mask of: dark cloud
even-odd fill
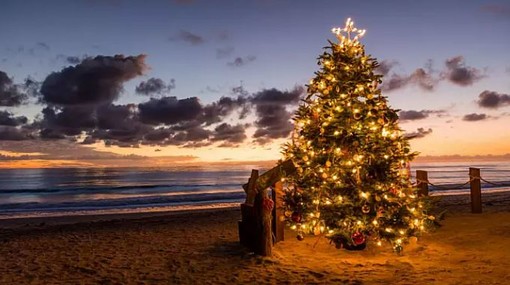
[[[245,131],[246,125],[239,124],[234,126],[226,123],[221,123],[223,124],[218,125],[214,130],[212,141],[224,141],[230,145],[240,143],[244,141],[247,137]]]
[[[168,133],[169,137],[165,137],[164,140],[157,141],[156,139],[152,140],[153,141],[148,140],[144,142],[144,144],[161,145],[178,145],[182,147],[199,147],[211,145],[212,142],[209,139],[212,132],[200,126],[194,125],[196,126],[189,126],[186,128],[182,128],[178,131],[173,130]]]
[[[179,100],[175,97],[163,97],[159,99],[153,98],[149,101],[138,105],[141,121],[145,123],[154,125],[165,124],[176,124],[185,121],[191,121],[197,119],[201,113],[203,108],[198,99],[199,98],[193,97]]]
[[[432,129],[430,128],[427,130],[423,128],[418,128],[415,132],[407,133],[406,132],[405,137],[409,139],[413,139],[422,138],[432,133]]]
[[[182,140],[188,143],[189,142],[197,142],[207,140],[211,134],[211,131],[207,130],[202,127],[195,127],[188,129],[185,131],[180,133],[180,134],[184,134],[184,140]]]
[[[78,64],[83,60],[79,57],[75,56],[67,56],[65,59],[68,63],[73,64]]]
[[[231,56],[234,51],[234,48],[232,47],[227,47],[223,48],[220,48],[216,49],[216,57],[219,59],[227,58]]]
[[[6,49],[8,52],[16,54],[21,54],[26,55],[35,56],[41,53],[44,53],[50,51],[50,47],[47,43],[43,42],[37,42],[37,43],[25,46],[21,45],[15,48],[10,47]]]
[[[488,117],[487,115],[482,113],[483,114],[472,113],[471,114],[467,114],[463,116],[462,120],[467,121],[478,121],[487,119]]]
[[[247,105],[247,98],[243,96],[239,96],[236,98],[226,97],[222,97],[217,101],[205,106],[203,109],[203,113],[201,119],[203,121],[208,125],[220,122],[227,116],[231,114],[236,110],[240,110],[239,118],[242,119],[246,117],[248,110]]]
[[[235,58],[232,62],[228,62],[227,65],[233,67],[241,67],[246,65],[247,64],[256,60],[256,57],[251,55],[249,56],[243,57],[239,57]]]
[[[135,89],[136,93],[144,95],[155,95],[155,94],[159,95],[163,94],[168,93],[173,89],[175,89],[175,81],[174,79],[170,79],[169,84],[165,83],[162,79],[158,78],[151,78],[146,81],[142,81]]]
[[[423,68],[419,68],[415,70],[415,71],[410,77],[411,82],[412,82],[416,84],[423,89],[429,91],[433,90],[437,82],[437,81],[433,79],[430,73],[430,72],[425,71]]]
[[[201,36],[185,30],[181,30],[177,35],[171,38],[170,39],[170,40],[175,41],[180,41],[188,43],[192,45],[200,45],[205,43],[205,39]]]
[[[497,108],[510,105],[510,95],[497,93],[497,92],[486,90],[479,94],[479,99],[477,103],[480,107],[487,108],[497,109]]]
[[[91,57],[86,55],[80,56],[71,56],[60,54],[59,54],[56,56],[57,60],[61,60],[69,64],[76,65],[80,63],[84,60]]]
[[[304,92],[304,88],[300,87],[297,87],[290,91],[281,91],[274,88],[272,89],[266,89],[253,95],[251,98],[252,103],[256,105],[269,105],[278,104],[282,105],[297,104],[301,98]]]
[[[249,94],[249,92],[242,86],[242,82],[241,80],[241,85],[239,86],[234,87],[231,89],[231,93],[235,95],[242,96],[248,96]]]
[[[51,50],[50,49],[50,46],[47,44],[43,42],[38,42],[36,45],[38,48],[43,49],[47,51]]]
[[[259,92],[252,96],[251,102],[255,107],[257,118],[255,122],[256,130],[253,136],[259,144],[264,144],[270,141],[270,139],[283,138],[287,137],[293,129],[293,125],[290,121],[292,115],[286,108],[287,105],[297,104],[304,91],[303,87],[298,87],[290,91],[281,91],[274,89],[270,89]]]
[[[374,69],[375,73],[385,76],[388,75],[391,69],[398,64],[398,62],[393,60],[392,61],[388,60],[383,60],[383,61],[379,63],[379,65]]]
[[[87,136],[81,143],[83,145],[88,145],[93,144],[97,142],[97,139],[96,139],[91,136]]]
[[[444,115],[447,112],[443,110],[423,110],[419,111],[413,110],[410,110],[406,111],[400,111],[399,113],[399,117],[400,121],[407,121],[424,119],[428,117],[432,114],[436,114],[436,115],[440,116]]]
[[[64,108],[50,107],[46,107],[42,110],[43,118],[38,124],[41,128],[41,137],[49,139],[61,139],[66,137],[64,136],[75,136],[79,135],[84,131],[89,131],[96,127],[96,120],[94,112],[94,107],[90,106],[68,106]]]
[[[28,119],[24,116],[20,116],[16,117],[11,113],[7,111],[0,111],[0,125],[9,126],[19,126],[27,123]]]
[[[410,120],[418,120],[422,119],[427,118],[429,114],[423,110],[421,111],[410,110],[408,111],[400,111],[399,114],[399,118],[401,121]]]
[[[408,76],[403,76],[396,74],[392,74],[390,78],[385,80],[383,78],[383,83],[381,89],[384,91],[390,91],[402,88],[412,84],[416,85],[427,91],[433,90],[438,81],[432,77],[431,73],[426,71],[422,68],[417,68],[413,73]]]
[[[117,145],[123,147],[134,147],[138,146],[145,135],[153,130],[151,126],[141,123],[139,119],[137,105],[133,104],[121,105],[115,105],[111,104],[99,107],[96,112],[97,120],[95,129],[89,133],[93,138],[106,141],[111,145]]]
[[[24,92],[23,87],[13,83],[12,79],[4,72],[0,70],[0,106],[17,106],[23,104],[28,100],[28,96],[26,92]]]
[[[111,104],[109,105],[104,105],[99,107],[96,112],[97,122],[97,128],[105,130],[122,130],[129,129],[133,127],[137,124],[137,105],[133,104],[121,105],[117,105]]]
[[[119,95],[122,90],[122,84],[127,81],[137,76],[142,75],[147,68],[145,61],[145,55],[131,56],[116,55],[114,56],[97,56],[93,58],[86,58],[79,65],[67,67],[58,72],[55,72],[46,77],[41,86],[42,101],[49,104],[66,105],[81,105],[86,104],[93,105],[113,102]]]
[[[164,144],[174,133],[174,131],[168,128],[159,128],[151,131],[145,134],[143,138],[144,140],[143,144],[149,144],[147,145],[156,144],[154,145]]]
[[[18,141],[31,139],[33,138],[29,131],[25,129],[11,126],[0,126],[0,142],[1,140],[14,141]]]
[[[471,85],[475,82],[483,78],[481,71],[475,68],[465,66],[464,60],[463,56],[457,56],[446,60],[445,62],[446,70],[440,75],[445,79],[453,83],[458,85],[465,86]]]
[[[424,68],[418,68],[412,73],[408,75],[403,75],[394,73],[390,75],[389,74],[394,65],[399,64],[394,61],[383,61],[375,70],[375,72],[387,76],[383,80],[381,88],[384,91],[390,91],[402,88],[411,85],[417,85],[422,89],[428,91],[432,91],[439,81],[445,80],[461,86],[468,86],[484,77],[481,71],[476,68],[466,66],[462,56],[457,56],[446,60],[444,70],[440,72],[432,70],[432,61],[430,60],[427,62]]]
[[[85,144],[90,144],[102,140],[106,142],[110,145],[135,146],[141,141],[144,135],[152,130],[152,127],[139,122],[137,105],[133,104],[121,105],[105,104],[98,106],[85,105],[67,106],[61,107],[49,106],[43,109],[43,119],[36,123],[41,130],[40,137],[46,139],[54,139],[75,138],[79,135],[87,134],[87,138],[80,143]]]
[[[257,128],[253,136],[259,144],[263,144],[267,143],[271,139],[284,138],[288,136],[292,130],[293,126],[290,120],[292,114],[283,106],[277,105],[260,105],[256,107],[256,112],[259,118],[255,123],[255,125]]]
[[[210,86],[206,86],[204,93],[205,92],[214,93],[218,93],[220,92],[220,88],[214,88]]]
[[[404,76],[396,75],[398,74],[394,74],[390,77],[392,78],[384,79],[383,80],[383,84],[382,82],[381,90],[388,92],[394,90],[402,88],[406,86],[409,82],[408,78]]]
[[[22,85],[22,87],[29,98],[35,98],[39,96],[40,96],[40,89],[42,85],[42,82],[37,81],[30,77],[27,77]]]

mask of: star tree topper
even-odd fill
[[[347,20],[344,28],[333,28],[332,31],[337,37],[340,41],[341,43],[353,41],[358,41],[365,34],[366,30],[354,27],[354,22],[350,19],[352,18],[348,18]],[[355,33],[356,35],[351,40],[351,33]]]

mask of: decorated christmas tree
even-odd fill
[[[411,152],[408,141],[399,127],[397,110],[388,106],[387,98],[381,94],[382,76],[374,73],[378,65],[377,61],[365,53],[364,47],[359,41],[366,31],[354,27],[353,22],[348,18],[345,28],[333,28],[339,41],[329,45],[318,59],[320,69],[308,85],[307,96],[296,112],[294,119],[295,126],[291,141],[283,146],[284,158],[292,160],[297,169],[296,173],[284,175],[286,185],[284,203],[286,219],[291,228],[297,231],[297,238],[301,240],[306,234],[325,235],[339,248],[364,249],[368,240],[378,245],[388,242],[399,253],[405,244],[418,235],[429,226],[435,224],[434,219],[428,212],[429,205],[425,197],[420,197],[411,182],[408,169],[409,162],[418,154]]]

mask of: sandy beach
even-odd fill
[[[286,231],[286,240],[275,245],[273,258],[255,256],[239,245],[237,227],[240,211],[235,209],[194,212],[160,213],[156,215],[134,215],[32,219],[0,221],[0,284],[508,284],[510,276],[510,193],[484,194],[484,214],[470,214],[468,195],[444,196],[437,210],[447,210],[446,218],[439,229],[425,235],[415,244],[408,245],[401,256],[395,254],[387,247],[369,246],[366,251],[355,252],[335,249],[327,240],[311,236],[300,242],[292,231]]]

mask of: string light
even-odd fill
[[[354,27],[354,22],[350,19],[352,18],[348,18],[345,24],[345,28],[334,28],[330,31],[335,34],[342,44],[352,41],[357,41],[362,37],[363,37],[366,32],[365,30],[358,29]],[[351,33],[355,33],[356,35],[351,40]]]
[[[286,159],[292,159],[297,169],[296,173],[286,176],[285,184],[290,186],[285,190],[284,205],[286,212],[296,213],[305,218],[294,219],[286,214],[285,219],[295,231],[317,235],[324,233],[333,241],[339,236],[349,237],[354,234],[368,236],[380,247],[385,240],[398,251],[414,236],[425,230],[433,218],[424,214],[428,212],[428,204],[422,202],[422,197],[416,196],[405,168],[415,155],[410,152],[407,139],[401,135],[397,120],[393,119],[399,114],[388,106],[386,97],[381,94],[378,86],[380,77],[374,75],[373,68],[376,60],[365,54],[364,47],[358,42],[365,34],[365,30],[355,28],[353,20],[347,19],[344,27],[331,29],[340,42],[332,44],[319,59],[320,70],[310,82],[307,96],[296,112],[294,119],[295,125],[291,143],[285,144],[283,153]]]

